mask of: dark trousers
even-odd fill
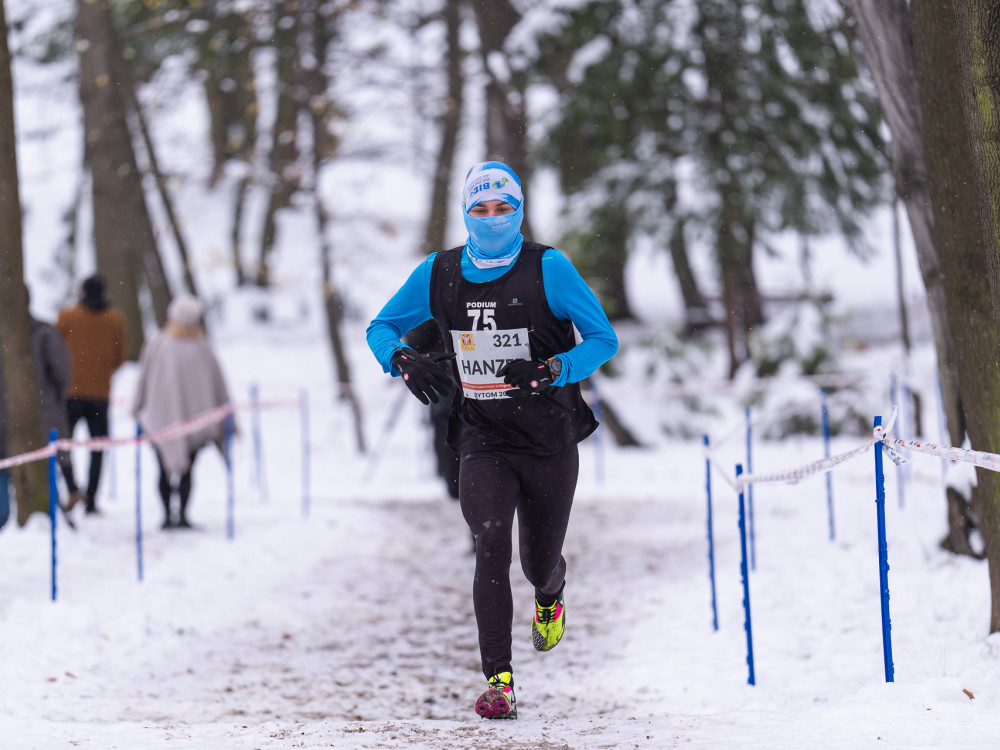
[[[450,498],[459,499],[459,481],[460,455],[450,447],[447,441],[448,426],[454,400],[457,396],[457,389],[453,387],[439,402],[430,404],[430,416],[433,433],[433,442],[439,476],[445,481]]]
[[[515,513],[518,521],[520,562],[525,577],[534,586],[536,598],[551,599],[561,591],[565,581],[566,565],[562,552],[579,471],[578,447],[574,446],[560,454],[543,456],[490,451],[462,455],[460,472],[460,502],[463,514],[476,541],[476,565],[473,592],[483,671],[487,678],[498,671],[510,671],[513,611],[510,571],[512,559],[512,530]]]
[[[108,412],[108,401],[72,398],[67,400],[68,437],[72,437],[75,426],[81,418],[85,420],[91,438],[107,437],[109,433]],[[93,510],[101,474],[103,458],[103,451],[91,451],[86,498],[87,510]],[[71,453],[62,451],[59,455],[59,461],[69,492],[74,494],[79,490],[74,474]]]
[[[174,520],[174,515],[171,510],[171,496],[176,491],[179,497],[179,512],[176,519],[183,525],[187,525],[187,508],[192,488],[192,474],[194,461],[199,449],[195,449],[190,455],[190,460],[187,470],[181,474],[176,487],[172,482],[172,475],[165,467],[158,449],[156,453],[160,469],[160,475],[158,487],[165,512],[165,522],[170,525]]]

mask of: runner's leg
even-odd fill
[[[473,588],[473,599],[478,629],[483,672],[489,678],[500,668],[510,671],[513,607],[510,580],[510,566],[512,559],[512,525],[516,507],[520,497],[520,480],[504,454],[491,452],[462,455],[459,481],[460,487],[460,503],[463,515],[476,540],[476,567]]]

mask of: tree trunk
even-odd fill
[[[462,65],[464,57],[459,38],[462,0],[446,0],[443,12],[446,27],[447,49],[446,67],[447,71],[448,91],[441,120],[441,142],[434,174],[430,211],[422,251],[427,254],[444,249],[450,200],[449,191],[460,129],[464,98],[463,94],[464,80]]]
[[[6,389],[5,397],[7,408],[8,454],[17,455],[42,447],[41,409],[28,321],[28,294],[24,281],[21,212],[13,103],[13,90],[4,2],[0,0],[0,225],[3,229],[0,239],[0,304],[4,313],[0,316],[0,344],[4,355],[0,357]],[[17,521],[23,526],[32,512],[48,512],[48,490],[46,462],[37,461],[12,468],[11,473],[17,505]]]
[[[526,82],[523,75],[512,69],[504,48],[507,37],[523,16],[509,0],[491,0],[487,2],[472,0],[479,32],[482,57],[487,79],[485,91],[485,123],[486,159],[502,161],[511,167],[519,176],[523,184],[530,182],[531,172],[527,154],[527,123],[525,101]],[[522,226],[524,237],[535,239],[526,209]]]
[[[323,145],[329,106],[312,106],[309,110],[313,133],[312,168],[312,188],[323,282],[323,296],[327,325],[338,385],[338,397],[347,401],[354,419],[357,446],[360,453],[367,451],[360,400],[352,386],[351,370],[342,334],[343,314],[343,300],[333,280],[332,251],[329,241],[328,214],[318,187],[324,159],[333,156],[334,152]],[[330,42],[326,24],[319,17],[321,11],[316,0],[303,0],[299,7],[299,25],[308,35],[308,50],[316,60],[322,61]],[[311,102],[325,101],[330,89],[330,84],[321,64],[304,71],[303,84]]]
[[[234,191],[233,217],[230,237],[232,261],[236,278],[236,286],[241,287],[248,283],[243,267],[241,254],[243,214],[247,198],[247,194],[250,184],[250,178],[246,175],[241,175]]]
[[[155,148],[135,87],[135,82],[124,68],[122,79],[127,87],[128,101],[139,129],[146,152],[149,172],[162,202],[164,211],[180,256],[183,276],[188,292],[195,297],[199,296],[184,236],[174,210],[172,199],[167,188],[167,180],[160,170]],[[151,249],[156,253],[155,263],[162,279],[166,279],[161,258],[155,246]],[[167,301],[169,305],[170,294],[168,285],[164,284]]]
[[[992,379],[996,381],[996,364],[1000,357],[1000,217],[996,203],[1000,190],[1000,6],[993,0],[955,0],[954,5],[956,35],[964,116],[971,150],[972,172],[978,193],[978,200],[992,301],[994,345]],[[1000,493],[994,488],[990,493],[984,491],[981,518],[981,527],[988,563],[992,597],[990,632],[1000,631]],[[1000,413],[994,404],[989,415],[983,415],[984,421],[991,424],[991,436],[997,435],[1000,428]],[[970,419],[975,410],[969,407]],[[997,476],[991,475],[990,479],[995,482]]]
[[[680,289],[685,311],[685,333],[691,335],[712,326],[707,302],[699,287],[689,259],[685,234],[685,223],[682,218],[675,223],[669,244],[669,250],[674,270]]]
[[[276,72],[278,93],[276,118],[273,128],[270,156],[269,197],[262,234],[255,284],[262,287],[270,286],[270,255],[277,239],[277,212],[288,206],[291,197],[300,184],[301,174],[298,168],[297,123],[299,104],[295,95],[300,70],[298,42],[297,0],[281,0],[275,7],[274,39],[277,56]]]
[[[958,428],[967,431],[974,449],[997,453],[1000,446],[1000,379],[996,362],[991,293],[988,275],[966,271],[988,267],[975,183],[968,178],[974,170],[969,142],[966,137],[956,137],[955,113],[963,111],[955,34],[955,20],[952,0],[913,0],[910,7],[921,108],[923,140],[934,219],[934,241],[943,271],[942,277],[958,375],[962,421]],[[949,549],[974,554],[967,540],[975,519],[971,510],[995,501],[1000,487],[995,473],[977,468],[977,483],[968,499],[955,490],[948,488]]]
[[[932,211],[921,135],[920,98],[916,75],[912,33],[906,0],[854,0],[854,11],[865,57],[877,88],[882,109],[892,137],[892,160],[896,192],[906,208],[926,295],[937,358],[938,372],[950,440],[953,445],[962,445],[964,430],[955,354],[948,322],[941,266],[934,243]]]
[[[144,342],[144,333],[138,293],[142,259],[146,248],[155,244],[126,121],[123,94],[114,74],[110,11],[107,0],[77,0],[77,35],[79,55],[79,93],[84,113],[85,143],[85,159],[92,176],[94,244],[98,268],[107,280],[111,299],[122,312],[126,321],[130,359],[137,359]]]
[[[198,66],[205,73],[204,84],[210,119],[210,135],[213,152],[213,167],[210,185],[214,187],[222,175],[224,166],[229,160],[239,159],[251,164],[257,133],[257,119],[258,107],[252,59],[254,49],[252,15],[253,9],[234,8],[232,3],[203,4],[205,17],[210,26],[209,31],[196,37],[200,46]]]

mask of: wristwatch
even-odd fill
[[[553,357],[545,361],[552,383],[560,377],[562,369],[562,360],[557,357]]]

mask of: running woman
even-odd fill
[[[483,671],[489,685],[475,702],[475,712],[488,719],[516,719],[511,648],[513,609],[510,575],[513,520],[518,516],[520,565],[536,596],[531,635],[535,650],[547,651],[557,646],[565,630],[564,590],[567,566],[562,551],[578,476],[579,460],[577,444],[597,429],[596,419],[582,397],[579,384],[618,351],[618,340],[596,297],[568,259],[553,248],[524,240],[520,230],[525,205],[519,178],[506,164],[493,161],[474,165],[467,174],[463,192],[464,221],[469,234],[465,246],[432,254],[414,270],[367,328],[367,342],[386,373],[399,376],[422,403],[437,402],[455,380],[461,391],[450,419],[448,441],[460,455],[459,504],[477,544],[473,596]],[[401,344],[401,335],[432,317],[444,336],[446,352],[423,355]]]

